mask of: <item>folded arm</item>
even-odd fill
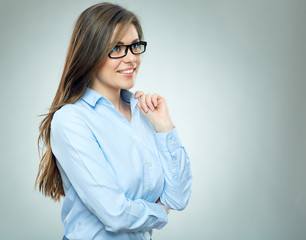
[[[96,215],[105,226],[106,230],[114,232],[121,231],[129,231],[133,232],[144,231],[148,231],[154,228],[160,229],[167,223],[168,219],[166,211],[161,205],[140,199],[132,200],[127,198],[117,183],[112,170],[105,157],[104,154],[91,130],[82,119],[83,118],[72,111],[57,111],[54,116],[51,127],[51,145],[53,153],[61,165],[73,187],[84,204],[92,213]]]
[[[177,132],[177,128],[175,128],[167,133],[155,133],[155,139],[159,150],[159,154],[160,158],[163,168],[165,176],[165,183],[163,192],[160,197],[160,201],[166,206],[171,209],[178,210],[182,210],[186,207],[190,197],[191,192],[192,174],[191,175],[190,161],[185,149],[182,145]]]

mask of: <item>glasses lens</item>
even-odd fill
[[[138,43],[134,43],[136,44],[131,45],[132,52],[135,54],[140,54],[144,52],[145,51],[145,47],[144,43],[140,42]]]
[[[121,46],[117,45],[119,46],[115,46],[112,50],[110,54],[110,56],[116,58],[121,57],[125,55],[125,46]]]

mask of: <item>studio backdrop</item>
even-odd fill
[[[138,14],[144,29],[144,35],[148,45],[133,92],[137,90],[160,94],[167,99],[171,116],[190,158],[193,174],[192,194],[188,207],[182,212],[171,211],[168,223],[162,230],[154,230],[153,240],[289,240],[306,240],[306,126],[306,83],[306,1],[302,0],[180,0],[176,1],[162,0],[149,1],[139,0],[113,1]],[[62,238],[63,230],[60,215],[62,202],[55,203],[33,189],[39,163],[37,144],[38,126],[42,119],[39,115],[47,113],[59,83],[73,26],[80,13],[99,1],[79,0],[55,0],[51,1],[37,0],[0,0],[0,65],[1,81],[0,96],[1,100],[0,189],[0,238],[8,240],[24,239],[35,240],[53,240]]]

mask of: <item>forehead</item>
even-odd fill
[[[120,30],[120,26],[119,25],[118,27],[119,23],[116,27],[112,36],[112,41],[115,41],[116,36],[118,40],[117,42],[121,44],[129,44],[133,42],[134,41],[139,39],[138,33],[136,27],[132,24],[131,24],[126,28],[125,32],[121,32],[121,35],[118,31]]]

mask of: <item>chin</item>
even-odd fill
[[[122,85],[122,89],[130,89],[134,87],[135,85],[135,80],[133,80],[133,81],[126,84],[124,84]]]

